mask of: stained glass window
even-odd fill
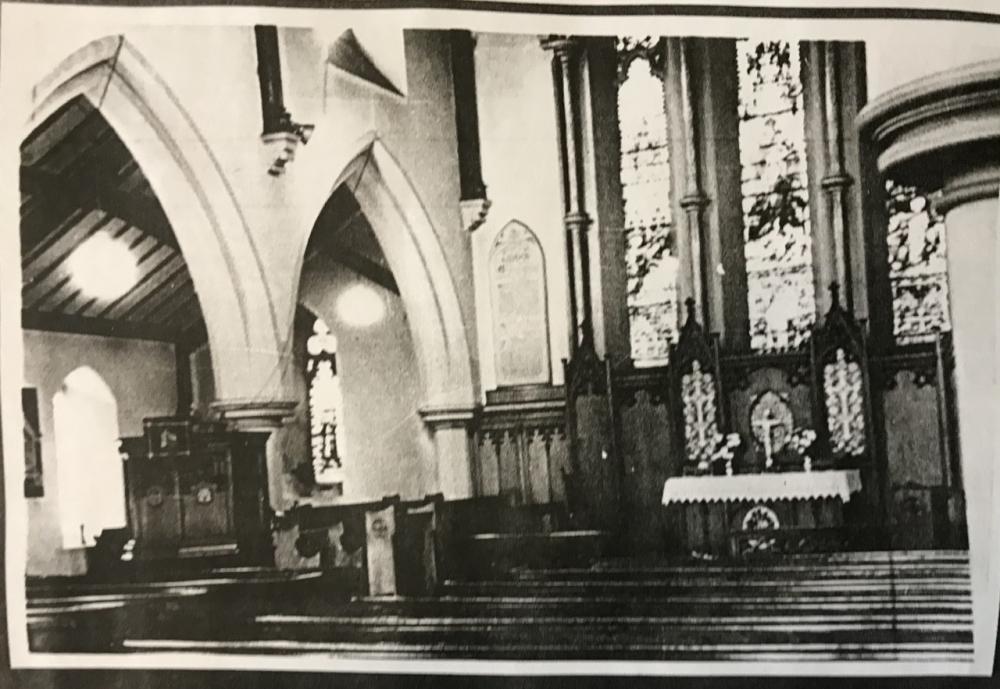
[[[815,299],[812,269],[804,114],[799,50],[796,42],[744,39],[737,42],[739,85],[738,113],[745,257],[747,270],[751,345],[754,350],[769,351],[795,348],[802,343],[815,319]]]
[[[900,185],[891,180],[886,180],[888,226],[887,233],[890,279],[893,303],[893,330],[897,343],[906,344],[930,340],[938,333],[950,330],[949,302],[944,219],[933,208],[927,195],[914,187]]]
[[[678,328],[677,289],[677,260],[673,254],[673,243],[667,122],[662,85],[663,42],[647,38],[618,38],[618,116],[621,139],[620,176],[622,187],[625,222],[626,263],[632,359],[639,366],[663,365],[667,362],[670,344],[676,340]]]
[[[340,414],[342,403],[341,391],[336,358],[337,342],[326,323],[318,317],[313,325],[313,334],[307,339],[307,367],[308,401],[311,455],[315,479],[318,484],[340,483],[343,447]]]

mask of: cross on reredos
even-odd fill
[[[755,421],[753,425],[755,429],[759,429],[763,435],[762,442],[765,453],[765,467],[770,468],[773,463],[773,444],[772,433],[775,428],[783,425],[783,422],[776,418],[771,409],[767,409],[762,419]]]

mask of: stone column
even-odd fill
[[[730,39],[667,38],[664,93],[668,124],[677,254],[680,264],[678,290],[680,304],[693,298],[697,306],[697,317],[712,333],[718,333],[725,347],[732,351],[748,349],[749,340],[746,267],[743,247],[738,126],[735,116],[738,104],[735,44]]]
[[[593,313],[590,271],[589,232],[591,218],[586,209],[584,194],[582,138],[579,96],[581,43],[573,37],[551,36],[542,40],[542,47],[553,52],[553,75],[557,105],[559,139],[562,167],[564,214],[564,226],[566,234],[571,318],[571,357],[583,346],[594,348]]]
[[[995,547],[997,532],[991,528],[999,471],[994,471],[996,420],[1000,414],[997,358],[998,310],[997,278],[1000,180],[1000,90],[1000,60],[979,63],[935,75],[890,91],[866,107],[859,115],[859,127],[869,143],[875,147],[879,171],[901,182],[943,191],[936,207],[944,214],[947,231],[948,263],[961,466],[967,507],[973,591],[984,594],[974,607],[974,631],[977,656],[992,656],[994,637],[990,632],[998,603],[996,580],[1000,566],[1000,551]]]
[[[618,59],[614,37],[589,37],[584,40],[585,72],[583,101],[580,106],[583,117],[585,187],[594,215],[594,225],[589,234],[592,244],[593,295],[595,340],[598,350],[616,366],[631,357],[629,326],[624,210],[620,171],[620,136],[617,123]]]
[[[834,282],[845,287],[842,294],[846,307],[862,320],[868,318],[866,249],[863,229],[860,186],[857,182],[861,163],[856,136],[851,124],[865,99],[864,58],[863,44],[842,42],[802,42],[800,48],[803,64],[810,66],[803,73],[804,100],[808,163],[810,167],[810,212],[813,240],[813,260],[817,319],[821,321],[831,307],[829,285]]]
[[[281,455],[279,434],[285,422],[291,418],[297,405],[295,401],[275,400],[220,400],[212,403],[209,408],[223,420],[232,423],[238,431],[266,433],[269,435],[266,447],[269,503],[272,509],[277,512],[281,512],[288,506],[284,504],[284,472],[283,459]]]
[[[476,407],[472,405],[463,406],[426,408],[419,411],[432,436],[436,452],[437,464],[437,488],[447,500],[465,499],[474,496],[476,492],[476,475],[474,445],[472,441],[472,434],[476,418]]]

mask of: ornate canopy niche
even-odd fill
[[[873,149],[879,172],[897,181],[943,190],[936,207],[946,218],[948,253],[948,277],[950,286],[960,449],[964,476],[973,478],[965,484],[969,513],[969,532],[972,557],[989,558],[990,520],[982,518],[991,513],[994,479],[993,458],[997,392],[996,337],[997,303],[996,263],[1000,178],[1000,59],[975,64],[929,76],[891,91],[870,103],[857,117],[863,141]],[[980,633],[992,618],[987,615],[976,618],[977,642],[989,643],[990,635]],[[987,572],[986,562],[973,562],[973,572]]]

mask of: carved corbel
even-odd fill
[[[470,233],[478,229],[485,221],[492,202],[487,198],[482,198],[464,199],[460,201],[460,206],[463,228]]]

